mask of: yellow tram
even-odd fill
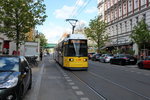
[[[87,70],[88,68],[88,53],[87,38],[82,34],[71,34],[65,38],[60,42],[58,44],[55,48],[54,58],[62,67],[73,70]]]

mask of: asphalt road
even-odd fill
[[[51,57],[45,57],[42,62],[41,61],[38,67],[31,68],[33,69],[33,85],[31,90],[27,92],[27,93],[24,100],[150,100],[150,70],[146,69],[138,69],[136,65],[118,66],[120,65],[112,65],[108,63],[103,63],[91,61],[89,61],[89,67],[88,71],[71,71],[65,70],[58,65]]]

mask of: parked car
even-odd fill
[[[140,59],[137,63],[137,65],[140,69],[145,68],[150,68],[150,56],[147,56],[145,59],[141,60]]]
[[[20,56],[0,56],[0,100],[22,100],[23,98],[23,97],[27,91],[27,90],[31,89],[32,81],[32,72],[31,68],[28,63],[26,59],[24,58],[26,57]]]
[[[92,58],[90,59],[93,61],[99,61],[99,57],[102,55],[98,53],[97,54],[93,54]]]
[[[96,53],[88,53],[88,58],[91,59],[93,55],[94,54]]]
[[[114,57],[110,59],[110,63],[113,64],[118,64],[122,65],[131,64],[135,65],[137,63],[137,59],[131,55],[127,54],[116,54],[118,55],[114,55]]]
[[[100,63],[101,62],[105,62],[103,63],[107,62],[110,62],[110,59],[113,58],[113,54],[102,54],[99,58]]]

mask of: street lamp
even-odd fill
[[[66,19],[66,21],[70,21],[69,22],[72,26],[72,34],[74,34],[74,30],[76,26],[76,24],[78,20],[76,19]]]

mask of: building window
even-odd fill
[[[131,30],[132,32],[132,19],[130,19],[130,24]]]
[[[126,9],[127,10],[126,4],[125,2],[123,7],[124,7],[123,11],[124,9],[123,14],[125,14],[127,13]]]
[[[125,32],[127,32],[127,21],[125,21]]]
[[[118,11],[116,7],[115,14],[115,20],[117,17],[117,11]]]
[[[114,27],[112,25],[112,37],[114,34]]]
[[[136,23],[138,23],[138,17],[136,17]]]
[[[108,22],[110,22],[110,12],[108,15]]]
[[[123,16],[122,15],[122,8],[120,4],[119,11],[119,17]]]
[[[118,25],[116,25],[116,35],[118,35]]]
[[[120,35],[122,32],[122,23],[120,23]]]
[[[128,11],[131,12],[132,10],[132,4],[131,0],[129,0],[128,3]]]
[[[146,20],[146,14],[143,14],[143,18],[142,18],[145,22]]]
[[[138,8],[138,4],[139,4],[138,0],[135,0],[135,9]]]
[[[142,6],[146,4],[146,0],[141,0],[141,4]]]
[[[112,10],[111,15],[111,21],[115,20],[114,19],[114,12]]]

